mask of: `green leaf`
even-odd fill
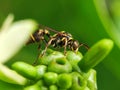
[[[102,23],[103,24],[106,31],[115,42],[118,46],[120,49],[120,29],[119,31],[120,27],[119,29],[117,26],[111,17],[111,14],[107,11],[109,11],[107,6],[105,2],[105,0],[93,0],[98,14]],[[118,9],[119,11],[119,8]]]

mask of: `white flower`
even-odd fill
[[[29,19],[27,20],[23,20],[12,23],[13,19],[13,15],[9,15],[7,19],[5,21],[0,31],[0,63],[4,63],[8,60],[16,53],[19,51],[28,39],[31,33],[35,30],[36,26],[37,25],[35,21]]]
[[[29,19],[27,20],[23,20],[12,23],[14,22],[12,22],[14,17],[12,16],[14,15],[9,15],[3,24],[2,28],[1,26],[0,35],[0,80],[2,80],[9,83],[17,84],[21,85],[25,85],[27,81],[27,79],[17,73],[13,70],[9,69],[7,66],[3,65],[6,61],[10,60],[10,58],[18,52],[22,47],[28,39],[30,35],[35,29],[37,25],[38,24],[34,21]]]

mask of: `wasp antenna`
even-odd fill
[[[57,31],[49,27],[45,26],[41,24],[39,24],[39,27],[45,29],[46,29],[53,32],[58,33],[60,31]]]
[[[87,50],[89,50],[89,46],[83,43],[80,43],[79,46],[80,47],[84,46]]]

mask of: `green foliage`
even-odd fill
[[[96,67],[96,68],[98,72],[97,77],[98,75],[98,88],[101,90],[120,90],[119,84],[120,82],[120,69],[119,71],[120,65],[119,66],[120,61],[120,57],[119,52],[120,52],[119,45],[120,38],[119,40],[120,24],[120,16],[119,11],[120,1],[118,0],[68,0],[46,0],[48,1],[42,0],[36,0],[33,4],[33,1],[27,0],[0,0],[0,25],[7,15],[12,12],[15,16],[15,20],[30,18],[36,20],[40,23],[47,26],[52,27],[52,28],[60,31],[61,30],[67,31],[71,33],[75,39],[79,40],[79,42],[83,42],[87,44],[91,47],[96,41],[98,41],[103,38],[110,38],[115,42],[115,46],[112,51],[105,59],[102,63],[97,66]],[[32,63],[35,59],[37,54],[37,50],[36,45],[29,45],[31,46],[26,46],[17,54],[9,61],[6,64],[10,66],[13,62],[19,60],[23,61],[25,60],[28,62]],[[21,86],[12,85],[4,82],[0,81],[0,89],[2,90],[4,87],[4,90],[15,90],[20,90]],[[80,51],[84,52],[84,51],[81,47]],[[107,3],[107,7],[106,9],[106,5]],[[9,51],[8,48],[7,51]],[[20,34],[20,29],[19,32]],[[112,81],[110,82],[107,81]]]

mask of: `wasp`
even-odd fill
[[[48,41],[48,43],[47,43],[45,48],[44,51],[41,56],[43,56],[45,53],[48,47],[48,46],[52,45],[54,48],[59,47],[57,48],[62,47],[64,48],[64,54],[66,54],[66,49],[68,48],[76,53],[81,46],[84,46],[88,51],[89,48],[86,44],[82,43],[80,43],[76,40],[74,40],[71,34],[64,31],[60,31],[62,32],[58,32],[51,37]]]
[[[30,38],[28,42],[26,43],[28,44],[37,42],[38,43],[39,43],[38,49],[39,48],[41,47],[41,42],[45,42],[46,44],[45,48],[42,53],[42,55],[41,53],[38,57],[38,59],[40,55],[42,57],[45,53],[47,49],[49,46],[53,46],[55,48],[59,48],[63,47],[64,49],[64,54],[66,54],[66,50],[67,48],[75,52],[77,52],[80,47],[83,46],[88,50],[89,48],[86,44],[82,43],[80,43],[76,40],[72,38],[74,37],[69,33],[64,31],[57,31],[48,27],[44,26],[46,27],[43,26],[41,26],[45,28],[41,29],[40,29],[33,33]],[[56,33],[52,35],[51,36],[50,31]],[[36,64],[36,61],[35,62]]]

